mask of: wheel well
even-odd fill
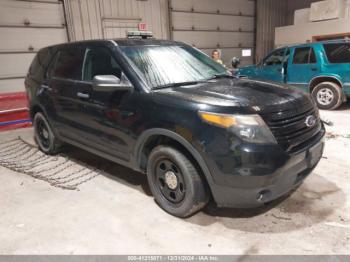
[[[319,84],[323,82],[331,82],[339,85],[339,87],[342,87],[342,83],[337,79],[333,77],[319,77],[317,78],[312,80],[310,84],[310,91],[312,92],[313,89]]]
[[[198,162],[192,154],[186,147],[176,140],[170,137],[163,135],[151,135],[146,141],[143,145],[142,149],[140,153],[141,155],[139,159],[140,159],[140,161],[139,165],[141,170],[145,171],[147,168],[147,163],[148,157],[152,150],[156,147],[160,145],[163,145],[172,147],[178,150],[186,156],[193,164],[207,185],[209,190],[210,190],[210,188],[207,180],[201,167]]]
[[[192,155],[181,143],[174,139],[170,137],[163,135],[151,135],[146,141],[143,145],[141,152],[140,163],[139,163],[142,170],[145,170],[147,167],[147,160],[149,155],[153,149],[157,146],[161,145],[170,146],[175,148],[184,154],[188,157],[195,162],[196,162]]]
[[[30,115],[31,119],[34,119],[35,114],[39,112],[42,112],[43,114],[43,111],[41,107],[37,105],[33,106],[30,110]]]

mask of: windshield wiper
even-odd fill
[[[202,81],[190,81],[186,82],[172,83],[169,84],[161,85],[153,88],[153,90],[166,88],[177,87],[193,85],[195,85],[201,82]]]
[[[153,90],[163,89],[166,88],[179,87],[183,86],[196,85],[200,83],[204,83],[210,80],[216,79],[227,78],[235,78],[234,76],[227,74],[217,74],[212,77],[208,79],[195,81],[191,81],[174,83],[167,84],[154,87]]]
[[[207,81],[215,79],[230,78],[236,78],[232,75],[228,74],[224,73],[225,74],[216,74],[210,78],[206,80],[209,80]]]

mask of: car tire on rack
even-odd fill
[[[188,158],[181,152],[174,148],[167,146],[158,146],[153,149],[148,158],[147,173],[148,182],[156,202],[167,212],[178,217],[188,217],[200,210],[208,203],[210,196],[206,182],[201,176],[196,168],[189,158]]]
[[[322,82],[315,87],[312,92],[312,95],[317,104],[317,106],[321,109],[330,110],[334,110],[336,109],[342,104],[343,100],[343,96],[341,87],[337,84],[333,82]]]
[[[45,116],[40,112],[39,112],[35,114],[33,123],[35,136],[35,139],[41,151],[49,155],[53,155],[58,154],[62,146],[62,144],[56,136],[53,131]]]

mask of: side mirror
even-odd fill
[[[112,91],[131,91],[133,88],[131,84],[127,81],[121,81],[121,79],[116,76],[112,75],[97,75],[93,78],[92,85],[93,83],[93,88],[99,91],[111,92]]]
[[[236,57],[233,57],[231,61],[231,64],[234,69],[236,69],[240,63],[240,59]]]

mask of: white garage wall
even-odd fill
[[[67,19],[69,39],[73,41],[78,40],[125,37],[126,30],[135,30],[140,22],[145,22],[157,39],[172,39],[185,42],[197,47],[210,54],[213,49],[221,49],[225,64],[229,64],[230,59],[234,56],[240,57],[243,48],[251,48],[254,52],[255,1],[251,0],[101,0],[0,0],[0,92],[12,92],[24,90],[23,82],[28,68],[33,57],[39,49],[45,46],[68,41],[67,30],[65,24]],[[249,64],[253,63],[253,57],[242,58],[242,64]],[[66,18],[63,12],[65,6]]]
[[[152,31],[155,37],[161,39],[169,39],[168,12],[167,0],[83,0],[65,0],[67,12],[70,35],[72,40],[102,39],[121,38],[126,37],[126,32],[130,30],[137,30],[139,22],[143,22],[147,24],[148,30]]]
[[[255,1],[246,0],[171,0],[170,3],[171,10],[170,15],[172,38],[175,40],[185,42],[198,48],[210,55],[213,49],[220,49],[222,53],[222,58],[225,64],[229,65],[230,61],[233,56],[240,57],[243,65],[253,63],[253,57],[241,57],[242,49],[249,48],[254,51]]]
[[[67,36],[62,3],[56,0],[34,1],[26,1],[0,0],[0,35],[1,39],[0,44],[0,93],[11,92],[24,91],[24,78],[27,72],[29,66],[34,56],[39,49],[46,46],[67,41]]]

